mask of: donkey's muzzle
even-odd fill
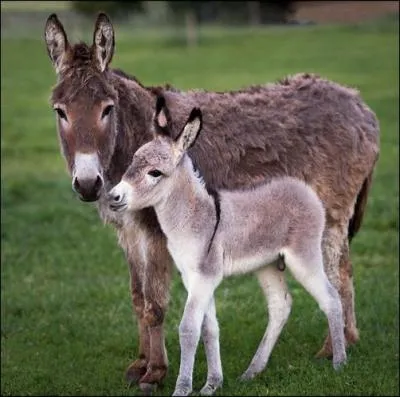
[[[104,183],[102,177],[98,174],[96,178],[86,178],[78,179],[78,177],[75,177],[72,184],[73,188],[79,195],[79,197],[82,201],[91,202],[98,200],[100,196],[100,192],[102,188]]]

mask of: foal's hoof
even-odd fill
[[[336,371],[340,370],[341,369],[347,364],[347,357],[345,353],[343,356],[338,359],[334,359],[333,362],[333,366]]]
[[[239,381],[244,382],[245,382],[254,378],[256,374],[252,371],[250,371],[246,370],[238,379]]]
[[[145,374],[147,369],[147,363],[145,359],[137,359],[130,365],[126,371],[125,376],[126,382],[130,385],[136,384]]]
[[[192,390],[189,388],[184,387],[180,387],[176,389],[175,389],[172,395],[173,396],[189,396]]]
[[[175,389],[172,395],[173,396],[189,396],[192,391],[192,383],[191,379],[178,379],[176,385],[175,384]]]
[[[222,386],[222,379],[218,379],[218,380],[210,382],[207,381],[207,382],[200,391],[200,395],[204,396],[208,396],[213,395],[218,388]]]

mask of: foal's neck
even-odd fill
[[[169,192],[159,204],[154,207],[162,229],[168,239],[172,241],[176,240],[178,245],[183,237],[185,240],[193,238],[197,240],[200,244],[209,242],[211,238],[217,218],[214,199],[208,192],[203,181],[194,169],[191,159],[185,154],[173,175],[169,176],[170,180]]]

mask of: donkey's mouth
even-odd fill
[[[80,194],[78,194],[79,199],[84,202],[94,202],[96,201],[100,198],[100,194],[96,194],[87,196],[87,195],[84,196]]]

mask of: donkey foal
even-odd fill
[[[223,278],[233,274],[255,272],[268,301],[269,323],[259,347],[242,379],[250,379],[265,368],[273,348],[289,316],[292,300],[287,288],[284,275],[276,266],[268,266],[282,256],[293,275],[315,299],[327,317],[332,338],[333,350],[333,367],[337,368],[346,361],[344,330],[341,302],[338,293],[329,281],[324,271],[321,244],[325,221],[324,208],[316,193],[302,181],[288,177],[284,177],[248,190],[236,191],[209,191],[195,170],[187,151],[193,144],[201,129],[202,117],[200,109],[194,108],[182,130],[176,138],[171,130],[171,118],[163,96],[158,96],[153,123],[154,139],[137,150],[130,165],[119,184],[110,191],[108,197],[110,208],[121,213],[121,220],[128,222],[132,212],[153,206],[162,229],[167,238],[168,249],[180,272],[188,295],[179,330],[181,357],[179,374],[173,395],[186,396],[192,391],[192,378],[195,355],[200,335],[205,346],[208,368],[207,382],[200,392],[204,395],[211,395],[222,383],[223,378],[219,344],[219,330],[213,293]]]

